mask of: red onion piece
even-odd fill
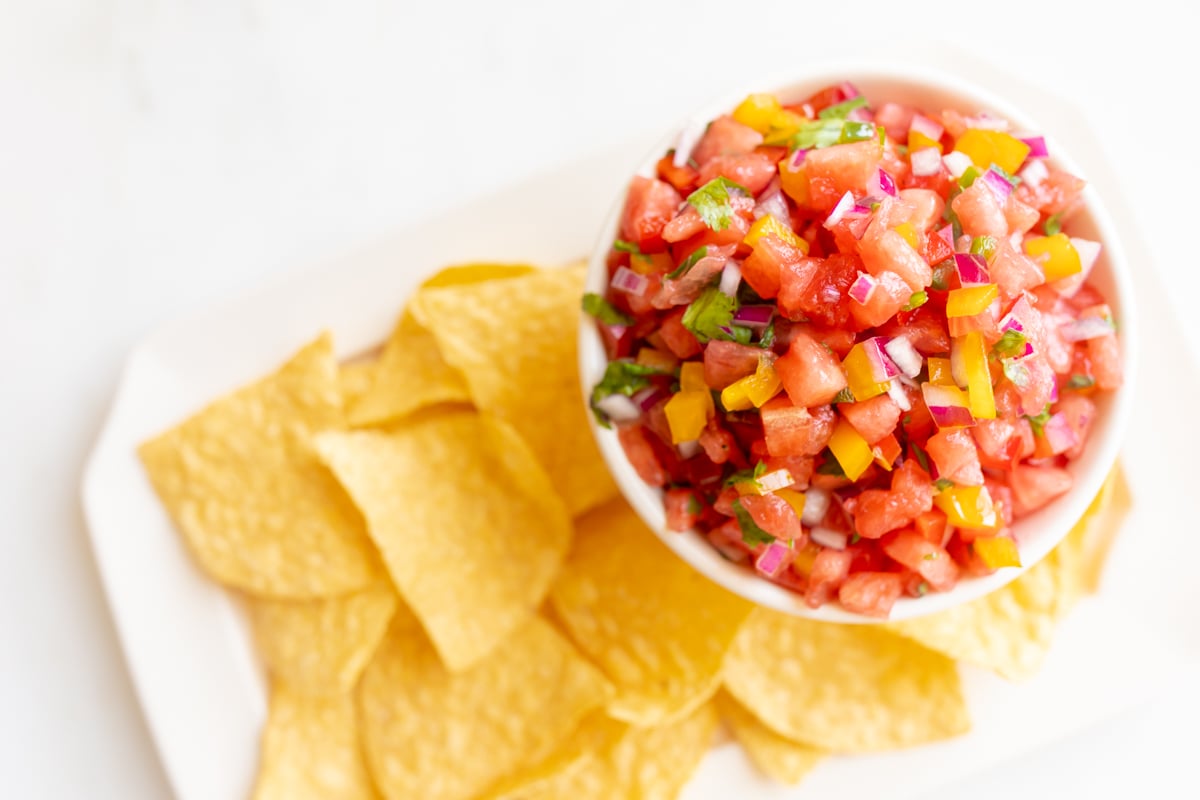
[[[596,407],[614,422],[626,422],[640,418],[641,412],[637,405],[631,398],[621,394],[611,394],[597,402]]]
[[[847,191],[839,200],[824,223],[825,228],[831,228],[843,219],[853,208],[855,204],[853,196],[851,192]]]
[[[651,386],[635,392],[630,399],[639,407],[642,412],[648,411],[656,405],[664,400],[668,399],[668,393],[660,387],[655,386]]]
[[[858,97],[861,93],[857,87],[851,81],[844,81],[837,86],[838,90],[842,93],[843,97],[842,102]]]
[[[938,174],[942,168],[942,160],[941,155],[935,147],[926,147],[910,153],[910,162],[913,176],[929,176]]]
[[[789,163],[792,169],[796,170],[804,163],[808,150],[806,149],[797,149],[792,155]]]
[[[932,418],[935,424],[939,429],[944,428],[966,427],[975,425],[975,421],[969,409],[965,407],[952,405],[953,406],[928,406]]]
[[[795,553],[791,548],[781,542],[775,541],[767,545],[758,555],[755,560],[755,570],[771,579],[777,577],[794,559]]]
[[[1075,432],[1065,414],[1060,412],[1052,415],[1043,427],[1043,435],[1053,454],[1058,455],[1065,452],[1078,444],[1078,437]]]
[[[831,495],[829,491],[811,486],[805,493],[805,504],[801,519],[802,524],[810,527],[818,524],[825,518],[831,499]]]
[[[910,134],[914,131],[923,135],[934,141],[940,140],[945,130],[943,126],[937,122],[920,114],[914,114],[910,126]]]
[[[948,247],[952,250],[954,249],[954,244],[953,225],[946,225],[937,231],[937,235],[943,240]]]
[[[1042,158],[1050,156],[1043,136],[1033,136],[1031,137],[1020,137],[1020,140],[1029,146],[1030,150],[1027,157],[1030,158]]]
[[[719,290],[728,296],[735,297],[741,281],[742,276],[739,262],[733,259],[729,259],[725,264],[722,272],[719,284]]]
[[[886,337],[873,337],[861,343],[870,365],[873,379],[876,383],[884,383],[899,375],[900,371],[887,355],[885,347],[887,341]]]
[[[643,296],[649,285],[649,280],[644,276],[636,273],[622,265],[614,274],[610,284],[613,289],[637,296]]]
[[[774,307],[769,305],[749,305],[740,307],[733,317],[733,322],[744,327],[755,329],[765,328],[772,320],[774,313]]]
[[[985,185],[993,194],[1002,206],[1005,202],[1012,191],[1013,187],[1009,181],[993,169],[989,168],[981,177]]]
[[[867,273],[859,272],[857,277],[853,284],[849,288],[848,293],[851,299],[862,305],[866,305],[869,301],[877,288],[878,283],[874,277]]]
[[[1113,333],[1114,329],[1110,321],[1100,317],[1084,317],[1065,324],[1060,327],[1060,333],[1065,341],[1073,343],[1102,337]]]
[[[965,287],[982,285],[991,283],[986,260],[982,255],[975,254],[956,253],[954,257],[956,269],[961,284]]]
[[[892,177],[884,169],[878,169],[878,180],[880,188],[883,193],[892,197],[897,197],[897,191],[895,183]]]
[[[848,536],[844,533],[831,528],[823,527],[814,527],[810,532],[809,537],[811,541],[824,547],[836,550],[844,550],[848,542]]]
[[[910,378],[915,378],[920,372],[923,366],[924,359],[905,336],[898,336],[893,338],[883,346],[888,356],[894,363],[901,373]]]

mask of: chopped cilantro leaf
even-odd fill
[[[923,560],[931,561],[937,559],[939,555],[937,552],[930,552],[923,555]]]
[[[836,458],[829,456],[825,460],[816,470],[818,474],[836,477],[846,477],[844,470]]]
[[[776,337],[774,322],[772,321],[763,330],[760,336],[758,346],[764,349],[771,349],[774,345]]]
[[[1053,236],[1057,234],[1061,231],[1061,213],[1057,213],[1047,218],[1043,227],[1044,231],[1047,236]]]
[[[639,247],[636,243],[631,242],[620,239],[616,239],[613,244],[613,249],[621,252],[625,252],[634,255],[641,255],[641,251]]]
[[[765,462],[759,461],[754,468],[752,474],[753,478],[756,480],[766,474],[767,468]]]
[[[903,311],[912,311],[928,302],[928,295],[926,291],[922,290],[912,294],[909,300],[902,308]]]
[[[584,312],[592,316],[604,325],[619,325],[626,326],[632,324],[632,318],[617,309],[605,299],[596,293],[586,293],[582,300],[582,308]]]
[[[849,387],[846,387],[839,391],[832,401],[833,404],[846,403],[852,403],[856,401],[853,394]]]
[[[854,532],[851,536],[849,540],[849,544],[854,544],[858,543],[861,539],[860,533]]]
[[[846,121],[843,125],[839,139],[839,143],[845,143],[869,140],[876,136],[876,126],[871,123],[867,122]]]
[[[692,268],[696,263],[707,255],[707,246],[701,246],[694,251],[675,269],[665,276],[669,279],[675,279],[680,277]]]
[[[753,520],[741,503],[739,498],[733,501],[734,516],[737,520],[742,532],[743,542],[749,546],[755,547],[761,544],[769,544],[775,541],[776,537],[760,528]]]
[[[737,307],[736,300],[719,291],[717,287],[710,287],[687,307],[681,320],[683,326],[694,334],[702,344],[714,339],[736,340],[732,320]],[[741,328],[748,333],[750,329]]]
[[[749,191],[739,184],[722,176],[713,179],[691,193],[686,200],[699,214],[706,225],[714,231],[724,230],[732,224],[733,210],[730,202],[729,191],[734,188],[749,196]]]
[[[1023,332],[1008,328],[992,348],[992,352],[998,357],[1011,358],[1025,354],[1027,339]]]
[[[944,478],[939,478],[934,483],[934,487],[939,493],[947,490],[953,487],[954,483],[948,479]]]
[[[759,461],[753,469],[745,469],[736,471],[730,474],[723,482],[723,487],[727,488],[733,486],[738,483],[750,481],[757,481],[766,471],[766,463]]]
[[[735,326],[723,327],[720,330],[720,335],[714,338],[724,339],[734,341],[740,344],[750,344],[753,333],[752,329],[747,327],[733,325]]]
[[[1095,381],[1093,377],[1085,374],[1073,374],[1066,384],[1066,389],[1077,390],[1090,388],[1095,385]]]
[[[819,112],[818,117],[823,120],[832,119],[845,119],[851,111],[866,105],[867,101],[865,96],[860,95],[834,105],[829,106]]]
[[[925,581],[921,581],[916,588],[916,593],[918,597],[923,597],[928,593],[930,588],[929,584]]]
[[[985,260],[990,261],[994,255],[998,246],[998,242],[994,237],[988,236],[973,237],[970,248],[970,253],[984,256]]]
[[[842,134],[843,120],[839,119],[825,119],[803,123],[797,133],[793,136],[791,144],[793,149],[807,149],[828,147],[838,143]]]
[[[947,259],[934,266],[932,274],[931,288],[938,291],[944,291],[948,289],[949,276],[955,271],[955,268],[953,259]]]
[[[975,166],[969,166],[964,171],[958,180],[959,187],[963,189],[969,188],[980,175],[980,171]]]
[[[703,512],[703,506],[693,493],[688,495],[687,510],[689,514],[694,516],[699,515]]]
[[[928,473],[930,470],[928,457],[924,450],[913,442],[911,446],[919,464],[924,471]]]
[[[902,420],[902,426],[907,427],[912,423],[912,414],[905,414]]]
[[[1029,421],[1036,436],[1044,436],[1044,427],[1051,417],[1048,404],[1042,412],[1034,416],[1025,415],[1025,418]]]
[[[616,393],[630,396],[649,385],[648,375],[661,374],[656,368],[638,364],[628,361],[613,361],[608,363],[603,378],[594,386],[591,397],[591,406],[598,422],[605,427],[609,427],[609,421],[597,404],[606,397]]]

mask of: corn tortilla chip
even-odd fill
[[[141,446],[138,452],[154,487],[201,567],[219,582],[259,595],[289,598],[304,598],[340,594],[364,588],[380,576],[376,558],[359,512],[312,450],[312,437],[318,432],[344,427],[337,368],[329,335],[323,335],[273,374],[215,402],[185,422]]]
[[[591,434],[576,365],[576,346],[584,273],[583,265],[564,269],[541,270],[513,279],[420,290],[410,304],[412,315],[436,337],[446,361],[462,373],[476,406],[510,423],[529,444],[574,516],[616,495],[616,489]]]
[[[500,648],[468,670],[455,674],[446,669],[416,621],[401,612],[361,680],[359,698],[365,750],[373,777],[385,795],[392,799],[461,800],[475,797],[505,776],[549,757],[588,712],[603,704],[608,690],[603,677],[540,617],[531,617],[515,631]]]
[[[403,600],[421,621],[448,668],[462,671],[483,657],[532,614],[545,595],[570,543],[570,523],[565,510],[525,443],[503,422],[471,410],[419,416],[386,433],[374,431],[329,434],[318,439],[318,449],[366,516],[369,531]]]
[[[647,727],[628,726],[597,714],[585,722],[585,735],[591,738],[591,757],[578,768],[540,786],[538,791],[519,796],[523,800],[615,800],[670,800],[676,798],[710,748],[719,723],[716,711],[711,703],[706,703],[684,717],[665,726]]]
[[[808,745],[787,739],[768,728],[726,692],[720,692],[715,702],[721,717],[753,763],[769,778],[788,785],[798,784],[826,757],[825,753]]]
[[[731,695],[768,727],[784,737],[832,752],[868,752],[918,745],[964,733],[970,725],[955,663],[950,659],[876,626],[821,623],[756,607],[733,642],[726,664],[725,684]]]
[[[380,642],[396,609],[397,597],[389,582],[382,580],[362,591],[336,597],[308,600],[281,600],[247,597],[247,609],[259,653],[274,678],[285,683],[294,691],[310,694],[342,694],[350,691]]]
[[[434,336],[405,309],[383,349],[369,389],[347,406],[349,422],[355,427],[376,426],[392,422],[420,408],[441,403],[469,403],[471,398],[464,377],[444,359]],[[424,282],[423,287],[442,287],[515,277],[533,271],[532,267],[521,265],[472,264],[446,268]]]
[[[296,692],[277,682],[271,692],[269,717],[262,736],[259,772],[253,795],[254,800],[373,800],[378,797],[361,754],[353,695],[317,697]]]
[[[1060,555],[1071,578],[1073,588],[1079,595],[1097,592],[1108,555],[1132,504],[1132,496],[1122,468],[1119,462],[1110,473],[1101,489],[1081,519],[1058,547]]]
[[[342,364],[339,368],[339,383],[341,390],[343,409],[350,409],[366,394],[370,391],[374,380],[378,362],[374,359],[367,359]]]
[[[660,725],[688,714],[711,697],[719,685],[724,656],[752,605],[700,575],[659,541],[624,500],[618,499],[586,514],[577,521],[577,535],[567,562],[551,589],[552,607],[581,649],[602,668],[618,689],[608,709],[612,716],[639,725]]]

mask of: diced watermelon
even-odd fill
[[[850,300],[847,293],[863,266],[861,259],[851,254],[835,253],[823,259],[807,259],[797,264],[795,268],[781,272],[781,285],[779,303],[781,312],[790,319],[806,319],[814,323],[828,327],[842,327],[849,317]]]
[[[693,490],[682,488],[667,489],[664,495],[664,504],[668,529],[675,531],[686,531],[692,528],[699,519],[703,509],[703,505]]]
[[[660,333],[664,343],[671,353],[680,359],[688,359],[700,353],[704,347],[693,334],[681,322],[686,309],[681,308],[664,317],[660,329]]]
[[[932,279],[932,268],[899,232],[892,229],[887,229],[874,236],[869,232],[859,244],[859,252],[866,270],[877,277],[886,271],[894,272],[903,279],[910,289],[910,293],[922,290],[929,286]]]
[[[726,115],[718,117],[711,122],[691,154],[692,160],[703,168],[709,160],[720,156],[741,155],[750,153],[763,142],[762,134]]]
[[[827,549],[822,549],[813,562],[805,595],[805,603],[811,607],[817,608],[829,601],[849,575],[853,556],[850,552]]]
[[[1041,267],[1021,252],[1016,251],[1006,240],[1001,242],[989,267],[989,273],[992,280],[998,287],[1002,304],[1007,306],[1025,290],[1033,288],[1044,283],[1045,279]]]
[[[908,221],[917,232],[925,232],[930,230],[936,225],[941,223],[945,207],[945,203],[939,193],[928,189],[911,188],[900,190],[899,197],[913,209]]]
[[[950,202],[952,209],[957,216],[965,234],[972,236],[991,236],[1001,240],[1008,236],[1008,223],[1003,209],[997,200],[995,195],[983,180],[977,180]]]
[[[890,337],[904,335],[919,353],[926,356],[949,354],[951,343],[944,316],[931,302],[910,312],[900,311],[893,320],[880,327],[880,332]]]
[[[1023,234],[1031,230],[1039,222],[1040,215],[1036,209],[1020,201],[1014,193],[1005,200],[1004,211],[1007,227],[1010,233],[1019,233]]]
[[[905,529],[888,534],[881,541],[882,548],[887,555],[919,574],[937,591],[948,591],[956,585],[960,573],[951,556],[937,543],[933,543],[914,531]]]
[[[821,406],[830,403],[839,392],[848,385],[838,358],[823,345],[804,333],[793,338],[786,353],[776,361],[775,368],[784,389],[794,405],[805,407]]]
[[[942,546],[945,536],[948,523],[945,513],[935,508],[920,514],[914,519],[914,528],[917,533],[931,543]]]
[[[927,473],[911,458],[892,472],[892,488],[887,490],[870,489],[863,492],[855,499],[853,514],[855,529],[863,538],[878,539],[886,533],[909,524],[920,514],[932,508],[932,484]]]
[[[648,437],[645,427],[637,423],[618,427],[618,437],[628,459],[641,479],[652,486],[663,486],[667,481],[667,476]]]
[[[878,326],[890,319],[909,301],[912,295],[911,287],[896,272],[884,271],[875,276],[878,284],[864,305],[851,298],[849,305],[849,310],[859,330]]]
[[[700,170],[699,181],[701,185],[718,177],[724,177],[747,188],[751,194],[756,195],[763,191],[776,174],[776,160],[761,151],[735,155],[720,155],[712,158],[705,162]]]
[[[899,574],[882,572],[860,572],[851,575],[842,583],[838,591],[839,602],[847,611],[877,618],[886,618],[903,590],[903,580]]]
[[[1009,483],[1014,495],[1014,514],[1018,519],[1044,506],[1054,499],[1068,492],[1073,484],[1073,478],[1067,470],[1052,466],[1035,466],[1022,464],[1014,467],[1010,473]]]
[[[809,181],[810,203],[818,211],[830,211],[841,196],[848,191],[857,196],[865,195],[868,182],[875,180],[881,161],[882,153],[877,139],[858,142],[842,144],[809,151],[805,160],[805,168]]]
[[[878,442],[892,433],[901,418],[902,412],[899,406],[885,393],[864,401],[838,404],[838,411],[868,443]]]
[[[742,263],[742,277],[761,298],[768,299],[775,298],[780,292],[784,272],[791,270],[806,260],[803,252],[793,247],[772,234],[761,236],[755,245],[751,254]]]
[[[927,440],[926,447],[928,454],[937,467],[939,477],[948,479],[961,486],[978,486],[983,484],[983,476],[978,453],[972,434],[965,428],[953,429],[947,428],[940,430]]]
[[[675,166],[673,155],[665,155],[656,163],[656,173],[659,178],[669,183],[680,193],[685,196],[698,187],[698,171],[689,164],[679,167]]]
[[[704,348],[703,366],[705,383],[712,389],[723,389],[732,383],[755,372],[764,353],[761,348],[723,340],[711,340]]]
[[[767,449],[771,456],[779,457],[792,456],[810,457],[819,454],[828,444],[836,423],[836,416],[831,407],[827,405],[810,408],[793,405],[787,397],[776,397],[762,406],[761,415]]]
[[[1077,439],[1077,444],[1065,452],[1068,459],[1074,460],[1081,455],[1085,446],[1096,411],[1095,403],[1089,397],[1073,392],[1063,393],[1055,407],[1056,411],[1063,414]]]
[[[631,182],[623,211],[620,232],[622,238],[637,244],[641,250],[646,252],[663,249],[662,231],[674,215],[682,199],[677,191],[669,183],[636,175]]]
[[[791,505],[783,498],[772,493],[761,495],[744,495],[739,498],[739,502],[759,528],[785,542],[800,539],[803,534],[800,521]]]

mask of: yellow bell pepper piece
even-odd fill
[[[734,120],[755,130],[760,133],[765,134],[771,129],[774,118],[782,110],[778,99],[773,95],[765,93],[755,93],[749,95],[737,106],[732,115]]]
[[[980,332],[970,332],[954,341],[953,346],[962,349],[962,364],[966,373],[969,408],[975,419],[991,419],[996,417],[996,412],[992,382],[987,356],[987,347]]]
[[[987,566],[994,569],[1002,567],[1021,567],[1021,562],[1015,542],[1006,536],[985,536],[976,538],[972,545],[974,551],[983,561]]]
[[[815,559],[823,549],[820,545],[810,542],[795,552],[791,566],[792,570],[799,575],[807,577],[811,574]]]
[[[790,163],[792,159],[791,154],[780,160],[778,167],[782,191],[800,206],[807,206],[810,201],[810,186],[808,176],[803,164],[797,168],[793,168]]]
[[[1027,144],[1005,132],[972,128],[962,134],[955,143],[955,150],[966,154],[980,171],[986,171],[993,163],[1011,174],[1016,174],[1028,155],[1030,148]]]
[[[634,272],[642,275],[665,274],[676,268],[669,253],[657,253],[651,254],[635,253],[630,256],[630,269]]]
[[[929,357],[927,363],[929,382],[936,385],[945,386],[956,386],[952,373],[950,358]]]
[[[864,473],[874,460],[874,455],[868,442],[844,419],[839,419],[828,446],[843,471],[849,479],[856,480]]]
[[[697,440],[707,424],[708,418],[714,411],[711,395],[707,391],[679,391],[666,404],[664,408],[672,438],[672,442],[676,444]]]
[[[704,379],[704,370],[702,362],[693,361],[684,363],[681,367],[680,376],[680,388],[682,392],[689,392],[694,391],[708,393],[709,388]]]
[[[806,499],[805,494],[789,488],[775,490],[774,494],[782,498],[792,507],[798,518],[803,515]]]
[[[943,153],[943,147],[940,141],[937,141],[917,131],[910,131],[908,138],[909,153],[930,147],[935,147],[939,153]]]
[[[910,223],[905,222],[895,226],[894,230],[900,234],[903,239],[915,250],[920,250],[918,234]]]
[[[787,145],[798,130],[808,120],[800,114],[786,110],[780,110],[773,115],[771,119],[769,129],[764,135],[764,144],[776,146]]]
[[[644,347],[639,350],[636,360],[637,364],[659,370],[668,373],[673,372],[679,365],[679,360],[671,354],[651,347]]]
[[[994,284],[984,284],[977,286],[972,286],[951,290],[948,295],[946,307],[946,317],[961,317],[972,316],[982,313],[998,296],[998,287]]]
[[[754,222],[743,240],[744,243],[752,247],[756,246],[759,240],[766,235],[773,235],[792,247],[800,250],[807,255],[809,248],[808,242],[800,237],[786,224],[777,219],[773,214],[767,214]]]
[[[1066,234],[1060,232],[1052,236],[1030,238],[1024,244],[1025,253],[1041,264],[1047,281],[1054,281],[1081,272],[1082,268],[1080,257],[1077,251]]]
[[[721,404],[730,411],[747,410],[752,407],[760,407],[780,392],[781,382],[770,358],[761,358],[755,373],[740,379],[721,391]]]
[[[861,342],[853,346],[842,363],[847,377],[848,386],[856,401],[860,402],[884,393],[888,391],[888,383],[875,383],[869,359]]]
[[[996,530],[1001,526],[1002,521],[985,486],[954,486],[934,495],[933,504],[945,513],[949,524],[962,528],[977,530]]]

